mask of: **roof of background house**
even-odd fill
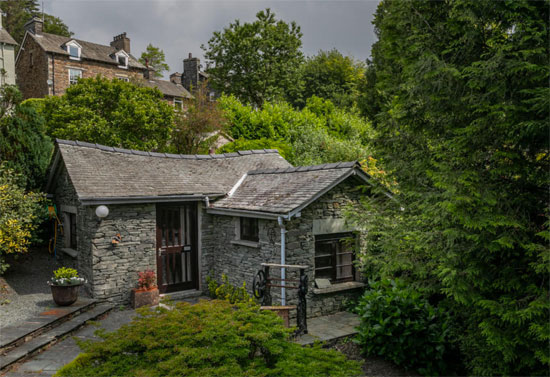
[[[0,43],[4,43],[8,44],[17,45],[17,43],[13,38],[7,31],[6,29],[2,28],[0,30]]]
[[[62,46],[66,43],[72,40],[76,41],[82,48],[81,51],[81,58],[85,60],[87,59],[117,65],[119,64],[113,55],[120,50],[118,50],[110,45],[102,45],[73,38],[47,33],[37,36],[32,33],[25,34],[32,36],[37,43],[47,52],[57,53],[56,54],[69,56],[69,54]],[[144,69],[147,68],[140,63],[135,57],[129,54],[128,65],[130,67]]]
[[[64,164],[71,181],[82,204],[90,204],[98,202],[102,199],[119,199],[125,202],[129,199],[188,195],[217,196],[225,195],[247,171],[265,168],[286,168],[292,166],[278,154],[277,150],[264,150],[246,151],[214,155],[175,155],[122,149],[75,141],[56,140],[58,151],[54,160],[46,190],[50,190],[61,159]]]
[[[213,203],[211,208],[221,210],[234,210],[249,211],[279,214],[288,214],[294,211],[299,211],[340,183],[351,176],[356,176],[364,182],[368,182],[368,175],[361,170],[358,162],[342,162],[322,165],[268,169],[262,169],[248,172],[246,176],[229,195]]]
[[[193,98],[191,94],[181,84],[177,84],[170,81],[157,79],[149,80],[151,79],[145,79],[141,82],[147,87],[154,88],[158,88],[163,94],[168,96],[188,98]]]

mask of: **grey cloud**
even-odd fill
[[[190,52],[202,58],[201,44],[206,44],[215,30],[220,30],[236,19],[244,22],[254,20],[256,12],[269,7],[276,13],[277,17],[286,21],[295,21],[301,26],[303,34],[303,50],[306,55],[312,55],[321,50],[336,48],[345,54],[353,56],[357,59],[364,60],[369,57],[371,45],[376,40],[372,23],[373,15],[379,0],[364,1],[230,1],[140,0],[45,0],[45,11],[64,19],[77,38],[107,45],[114,35],[127,32],[131,40],[132,53],[138,57],[149,42],[164,50],[171,72],[182,71],[182,59]]]

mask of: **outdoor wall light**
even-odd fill
[[[109,211],[108,207],[104,205],[101,205],[97,207],[95,211],[96,215],[100,220],[108,216],[109,212]]]

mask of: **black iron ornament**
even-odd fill
[[[268,236],[270,243],[270,244],[274,245],[276,242],[277,238],[277,234],[274,228],[269,228],[267,234],[268,232]]]
[[[285,289],[298,289],[297,322],[297,329],[295,333],[295,336],[308,333],[307,326],[307,307],[308,277],[305,273],[306,266],[281,265],[273,264],[262,264],[263,269],[259,270],[255,276],[252,283],[254,297],[260,300],[262,306],[271,306],[272,304],[271,287],[283,287],[282,282],[285,282]],[[292,269],[299,268],[299,280],[295,279],[290,279],[270,278],[270,267],[282,267]],[[287,282],[292,283],[298,282],[299,286],[293,285],[286,285]],[[272,284],[273,280],[281,284]]]

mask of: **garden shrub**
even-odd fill
[[[225,300],[233,304],[238,303],[249,303],[254,302],[252,298],[248,293],[246,289],[246,284],[244,281],[241,287],[234,286],[229,283],[227,275],[222,274],[222,283],[220,284],[213,278],[207,275],[207,283],[209,292],[209,296],[214,299]]]
[[[375,282],[370,282],[370,286],[359,301],[357,309],[361,321],[356,341],[360,344],[367,355],[377,355],[393,362],[402,367],[415,370],[424,375],[439,375],[445,373],[446,365],[444,361],[450,329],[448,318],[444,311],[433,306],[416,291],[410,288],[403,282],[399,280],[383,280]]]
[[[261,311],[258,306],[243,304],[233,305],[226,301],[214,300],[191,305],[187,303],[177,303],[173,310],[158,308],[154,310],[147,308],[138,310],[139,314],[132,322],[111,333],[98,332],[104,341],[79,342],[85,352],[58,371],[57,376],[149,376],[298,376],[351,376],[360,374],[359,363],[345,359],[344,355],[334,350],[325,350],[318,346],[306,348],[290,341],[291,330],[285,328],[277,315],[268,311]]]

